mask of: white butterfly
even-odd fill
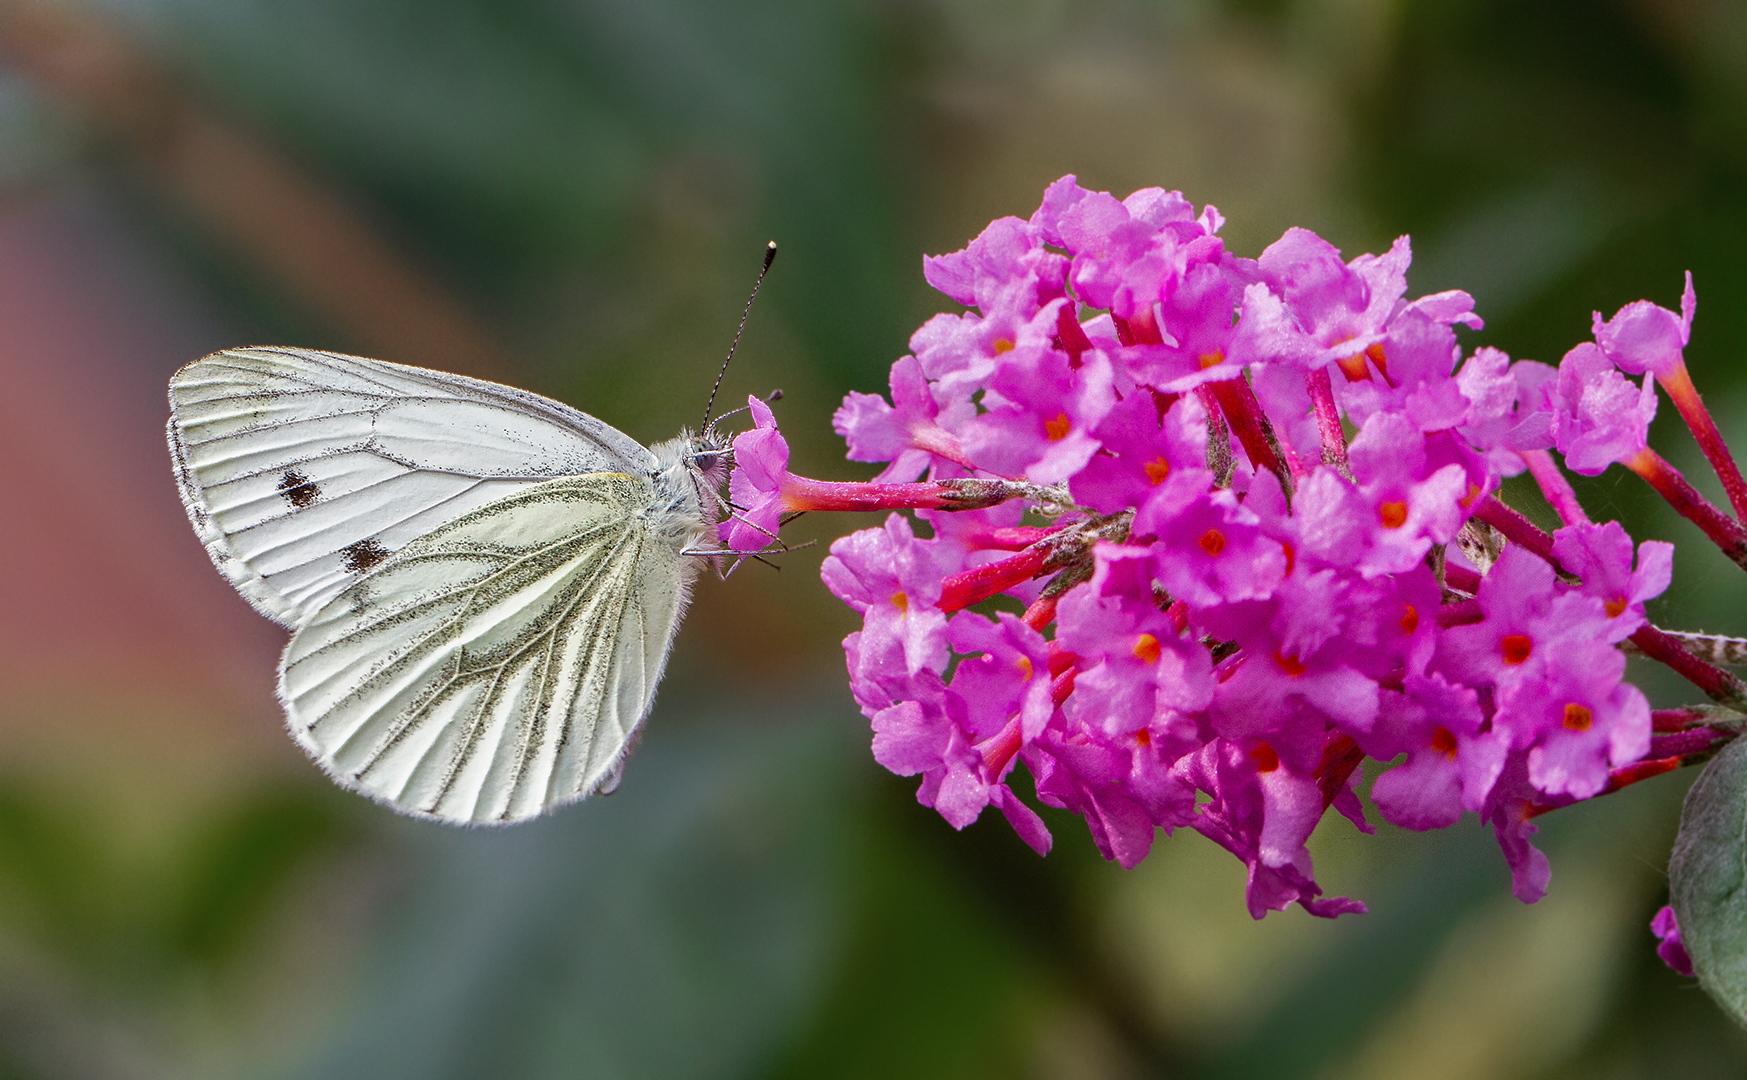
[[[310,350],[251,348],[215,353],[184,368],[171,379],[168,438],[186,511],[217,568],[259,611],[295,631],[280,661],[279,692],[293,737],[336,781],[404,812],[456,823],[509,823],[616,786],[633,736],[648,712],[696,571],[698,547],[715,522],[728,448],[710,429],[646,448],[609,425],[555,401],[509,387],[440,372]]]

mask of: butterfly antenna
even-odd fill
[[[731,417],[750,410],[751,406],[747,405],[720,415],[706,425],[704,432],[707,436],[712,435],[720,424]],[[766,404],[771,404],[782,399],[784,395],[780,388],[774,390],[763,399]]]
[[[751,292],[729,351],[711,393],[700,430],[707,430],[715,399],[745,328],[753,303],[777,253],[777,244],[772,240],[768,244],[760,273]]]

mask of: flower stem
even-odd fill
[[[1208,385],[1221,410],[1254,465],[1267,468],[1277,474],[1288,493],[1294,489],[1294,479],[1277,447],[1272,429],[1250,384],[1241,375],[1235,378],[1212,382]]]
[[[913,427],[910,433],[912,447],[924,450],[937,457],[959,464],[967,469],[974,470],[975,466],[966,455],[957,437],[934,423]]]
[[[1519,512],[1505,504],[1492,495],[1488,495],[1477,504],[1473,516],[1495,529],[1510,541],[1518,544],[1562,570],[1552,554],[1553,541],[1551,535],[1542,530]]]
[[[1208,469],[1214,473],[1216,487],[1224,488],[1230,486],[1234,465],[1230,447],[1230,431],[1217,399],[1213,394],[1210,386],[1204,384],[1195,388],[1194,393],[1206,412],[1208,430],[1207,459]]]
[[[1667,392],[1721,481],[1737,519],[1747,519],[1747,483],[1691,380],[1683,359],[1657,375],[1657,380]]]
[[[1521,451],[1520,454],[1547,501],[1565,525],[1589,524],[1589,518],[1579,503],[1572,487],[1549,452],[1544,450]]]
[[[783,508],[789,511],[868,511],[886,509],[945,509],[952,493],[939,482],[897,483],[836,482],[816,480],[791,474],[784,481],[782,489]]]
[[[1094,348],[1078,319],[1076,302],[1070,298],[1058,309],[1057,332],[1057,340],[1061,349],[1069,355],[1070,368],[1078,369],[1081,364],[1081,354]]]
[[[1452,588],[1476,596],[1481,583],[1484,579],[1481,575],[1462,566],[1446,563],[1444,567],[1445,583]]]
[[[1309,373],[1306,377],[1307,385],[1317,421],[1322,447],[1322,462],[1337,469],[1344,478],[1351,479],[1344,432],[1338,408],[1333,398],[1331,378],[1326,366]]]
[[[941,599],[935,607],[943,613],[955,612],[1017,586],[1045,572],[1051,554],[1045,545],[1037,544],[1008,558],[948,576],[943,582]]]
[[[1738,734],[1702,726],[1675,733],[1660,734],[1652,736],[1650,756],[1658,758],[1672,756],[1689,757],[1710,752],[1722,742],[1731,741]]]
[[[1747,712],[1747,685],[1731,674],[1704,662],[1682,648],[1678,640],[1671,635],[1647,624],[1632,634],[1630,640],[1644,655],[1671,668],[1715,701],[1730,709]]]
[[[1705,714],[1695,709],[1681,709],[1656,710],[1652,712],[1652,731],[1657,732],[1677,732],[1696,725],[1706,719]]]
[[[1365,753],[1350,735],[1342,733],[1330,738],[1325,744],[1320,762],[1313,774],[1322,794],[1323,809],[1327,810],[1346,786],[1353,772],[1364,761]]]
[[[783,508],[788,511],[864,511],[910,509],[957,511],[987,508],[1017,498],[1060,503],[1059,492],[1021,481],[984,478],[954,479],[909,483],[837,482],[816,480],[789,473],[783,480],[782,493]]]
[[[1437,624],[1443,628],[1480,622],[1484,620],[1484,613],[1479,606],[1477,600],[1463,600],[1440,605],[1436,617]]]
[[[1043,596],[1028,607],[1021,619],[1028,627],[1041,633],[1045,627],[1054,620],[1057,606],[1061,594]]]
[[[1068,668],[1052,680],[1052,703],[1055,708],[1061,708],[1074,689],[1078,669]]]
[[[1653,450],[1646,448],[1621,462],[1645,480],[1683,516],[1696,525],[1737,565],[1747,569],[1747,528],[1717,509],[1670,464]]]
[[[1640,781],[1675,770],[1687,761],[1682,755],[1662,758],[1641,760],[1609,771],[1607,784],[1596,796],[1611,794]],[[1557,804],[1530,803],[1524,809],[1523,818],[1532,818],[1574,803],[1562,802]]]
[[[1023,526],[1004,527],[958,533],[961,540],[967,547],[975,549],[997,549],[1013,551],[1021,550],[1059,531],[1062,525],[1046,528]]]
[[[1020,717],[1015,714],[996,735],[972,748],[981,754],[985,782],[993,784],[998,781],[1022,744]]]
[[[1738,666],[1747,665],[1747,639],[1718,635],[1678,631],[1663,631],[1680,643],[1683,649],[1706,662],[1722,666]]]

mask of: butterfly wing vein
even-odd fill
[[[281,691],[295,737],[339,782],[406,811],[456,822],[518,821],[608,784],[650,705],[691,579],[686,560],[655,534],[646,515],[652,493],[647,479],[597,473],[545,482],[468,513],[406,546],[310,617],[289,643],[281,667]]]

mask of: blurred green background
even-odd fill
[[[331,787],[285,738],[271,690],[280,635],[222,584],[182,520],[162,442],[165,379],[205,351],[245,343],[304,344],[499,378],[567,400],[650,442],[695,421],[768,238],[783,246],[725,390],[730,399],[776,387],[799,472],[858,478],[828,426],[845,390],[877,390],[917,324],[950,303],[925,287],[919,257],[960,248],[996,215],[1027,215],[1059,174],[1119,193],[1160,184],[1225,211],[1229,245],[1252,257],[1291,224],[1314,228],[1353,256],[1414,235],[1414,292],[1467,287],[1489,325],[1465,340],[1552,362],[1588,332],[1590,312],[1646,296],[1673,307],[1689,267],[1701,298],[1689,364],[1726,430],[1747,439],[1747,7],[1733,0],[1023,0],[300,0],[0,0],[0,1078],[699,1077],[1737,1077],[1747,1070],[1747,1040],[1654,956],[1649,931],[1686,776],[1675,774],[1540,820],[1555,875],[1546,901],[1520,906],[1490,835],[1470,821],[1444,833],[1364,836],[1330,819],[1313,846],[1324,886],[1368,901],[1372,914],[1324,923],[1295,910],[1249,921],[1240,865],[1193,834],[1167,840],[1133,873],[1099,860],[1078,820],[1050,815],[1057,851],[1039,861],[994,814],[958,835],[873,762],[836,644],[855,622],[817,583],[820,547],[700,588],[651,723],[619,793],[515,830],[461,832],[404,820]],[[1594,513],[1682,544],[1675,587],[1654,615],[1666,625],[1746,633],[1739,573],[1612,473],[1581,487]],[[1668,409],[1654,439],[1695,480],[1703,471]],[[809,518],[795,532],[826,541],[860,522]],[[1650,674],[1659,705],[1688,695]]]

